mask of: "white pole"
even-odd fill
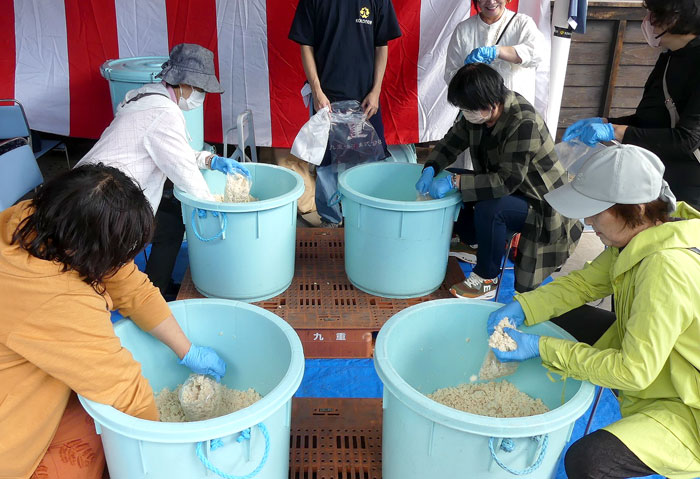
[[[552,16],[552,31],[550,77],[549,90],[549,101],[547,111],[547,125],[553,138],[555,138],[557,130],[565,80],[571,40],[571,32],[568,22],[568,18],[569,0],[555,0]]]

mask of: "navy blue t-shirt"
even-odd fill
[[[289,35],[290,39],[300,44],[312,46],[314,50],[314,56],[322,90],[331,102],[346,100],[357,100],[361,102],[371,89],[373,84],[374,74],[375,47],[386,46],[389,40],[402,36],[391,0],[300,0],[295,15]]]

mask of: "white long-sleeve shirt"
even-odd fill
[[[196,151],[188,144],[185,120],[181,110],[171,98],[167,88],[161,83],[146,85],[138,89],[127,92],[124,102],[118,107],[115,118],[105,130],[98,141],[76,166],[88,163],[102,163],[119,169],[135,180],[143,190],[155,214],[158,208],[166,178],[170,179],[176,187],[196,197],[208,200],[214,199],[200,171],[205,168],[205,160],[211,153],[203,151]],[[157,93],[129,103],[125,102],[141,93]]]
[[[512,46],[523,62],[518,64],[499,59],[494,60],[491,66],[500,73],[504,80],[506,88],[516,91],[526,98],[531,104],[535,105],[535,92],[536,68],[543,59],[542,55],[546,48],[544,37],[537,27],[533,19],[527,15],[506,10],[498,21],[490,25],[484,22],[477,13],[457,25],[448,46],[444,79],[448,84],[457,71],[464,65],[464,60],[473,49],[483,46],[494,46],[505,27],[505,31],[498,46]],[[516,16],[506,29],[506,24],[514,15]]]

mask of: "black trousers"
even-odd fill
[[[588,305],[582,306],[551,320],[552,322],[568,332],[579,341],[591,345],[599,339],[608,328],[612,325],[616,318],[615,313],[610,311]]]
[[[185,229],[183,222],[180,201],[174,197],[172,188],[165,187],[162,198],[155,217],[155,230],[150,254],[146,266],[145,272],[153,284],[160,289],[164,296],[170,282],[176,259],[180,249]]]
[[[571,445],[565,456],[565,466],[568,479],[610,479],[636,477],[651,475],[656,473],[643,463],[626,445],[615,436],[607,431],[601,429],[583,437]],[[587,305],[582,306],[550,320],[574,336],[577,340],[591,345],[597,341],[616,319],[615,313],[599,308]]]
[[[656,473],[639,459],[628,447],[614,435],[605,430],[600,429],[583,437],[571,445],[565,456],[565,469],[569,479],[618,479],[648,476]]]

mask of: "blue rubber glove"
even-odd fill
[[[601,123],[599,124],[591,124],[584,127],[580,135],[580,141],[589,146],[595,146],[597,143],[605,141],[611,141],[615,139],[613,124],[607,123]]]
[[[427,194],[435,174],[435,171],[433,167],[428,167],[423,169],[422,173],[418,181],[415,186],[416,190],[422,195]]]
[[[232,174],[235,172],[240,173],[250,179],[250,171],[238,162],[232,159],[218,156],[214,156],[211,162],[211,169],[219,171],[225,174]]]
[[[484,46],[473,49],[470,53],[465,59],[464,64],[479,63],[491,64],[498,56],[498,46]]]
[[[508,318],[515,328],[519,328],[525,322],[525,314],[519,302],[515,300],[500,308],[489,315],[487,322],[487,332],[490,337],[494,333],[495,327],[504,317]]]
[[[539,347],[539,342],[540,336],[521,332],[511,328],[504,328],[504,332],[510,336],[517,344],[517,349],[513,351],[502,351],[492,348],[494,354],[499,361],[504,362],[523,361],[540,356]]]
[[[588,118],[577,121],[568,127],[565,132],[562,138],[562,141],[571,141],[571,140],[579,137],[583,129],[587,126],[591,124],[603,124],[603,119],[599,117],[591,117],[593,118]]]
[[[451,175],[445,177],[437,178],[433,179],[429,190],[430,196],[434,199],[439,199],[444,197],[445,195],[454,190],[454,188],[452,184]]]
[[[209,375],[215,378],[218,383],[226,371],[226,364],[218,355],[214,350],[208,347],[202,347],[192,344],[188,352],[179,363],[186,366],[196,373]]]

